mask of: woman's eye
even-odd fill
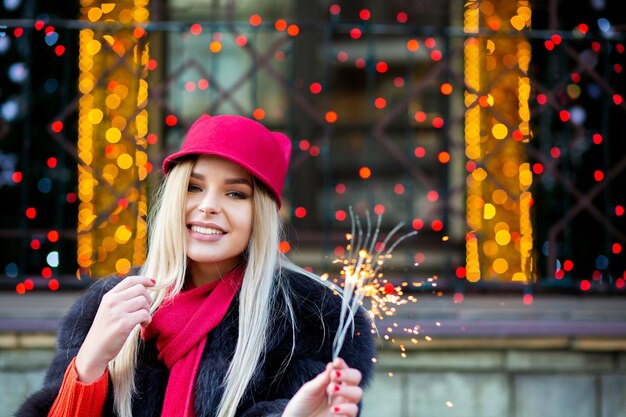
[[[198,185],[190,184],[188,186],[188,191],[190,192],[194,192],[201,191],[201,189]]]
[[[227,195],[228,196],[232,198],[239,199],[246,199],[247,197],[247,195],[241,192],[237,191],[230,191],[232,192],[228,192]]]

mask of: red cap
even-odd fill
[[[289,163],[291,151],[291,141],[287,136],[281,133],[271,131],[257,121],[237,115],[218,115],[214,116],[204,116],[195,121],[189,130],[179,151],[166,157],[162,166],[164,174],[168,173],[170,169],[184,157],[191,155],[215,155],[236,163],[248,171],[269,188],[277,202],[279,209],[282,203],[281,195]]]

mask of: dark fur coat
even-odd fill
[[[332,343],[337,330],[341,299],[325,286],[299,274],[285,271],[290,285],[296,320],[295,349],[286,367],[285,362],[291,355],[293,334],[283,299],[277,300],[270,322],[272,326],[266,346],[264,360],[257,368],[246,394],[240,404],[237,415],[243,417],[280,416],[288,401],[303,384],[321,372],[332,358]],[[57,334],[57,353],[47,372],[42,389],[28,397],[17,412],[16,417],[45,417],[58,393],[66,368],[79,349],[90,327],[103,295],[119,282],[120,278],[110,278],[94,282],[80,297],[62,321]],[[238,302],[236,297],[222,322],[209,333],[196,381],[195,404],[197,417],[214,417],[223,391],[221,386],[237,342],[238,328]],[[165,365],[157,359],[158,353],[153,340],[141,345],[136,376],[137,396],[133,402],[133,417],[156,417],[160,415],[169,373]],[[359,369],[363,375],[362,387],[366,386],[373,374],[373,358],[375,354],[375,342],[371,330],[371,323],[362,309],[356,317],[354,337],[349,331],[340,356],[352,367]],[[109,392],[102,416],[114,416],[112,386],[109,380]]]

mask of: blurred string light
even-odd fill
[[[471,0],[466,2],[464,29],[467,36],[465,42],[465,74],[467,89],[465,93],[466,116],[465,127],[466,153],[468,160],[466,219],[471,232],[466,236],[466,277],[468,281],[493,280],[528,282],[533,278],[533,232],[530,213],[533,198],[529,190],[534,178],[527,159],[525,147],[532,135],[529,126],[530,117],[529,102],[531,85],[527,73],[531,57],[531,48],[523,32],[531,25],[531,9],[529,0],[496,0],[486,1]]]
[[[88,274],[99,277],[113,273],[124,274],[133,266],[143,263],[145,256],[147,202],[144,181],[151,168],[146,151],[147,143],[146,138],[148,125],[146,68],[149,58],[143,27],[149,19],[148,0],[126,0],[108,3],[91,0],[81,0],[81,18],[91,23],[116,23],[115,27],[81,30],[79,37],[79,92],[78,149],[81,162],[78,168],[78,194],[79,200],[77,257],[80,274]]]

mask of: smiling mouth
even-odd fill
[[[225,234],[225,232],[221,230],[205,227],[194,225],[190,226],[191,231],[205,235],[221,235]]]

